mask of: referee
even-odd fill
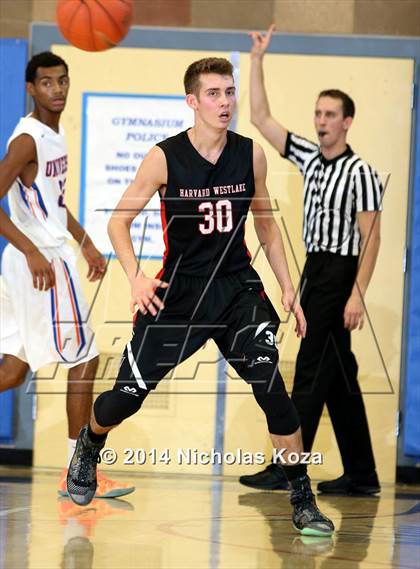
[[[348,95],[336,89],[321,91],[316,102],[314,122],[319,144],[314,143],[287,130],[271,116],[264,84],[262,60],[274,29],[273,25],[264,36],[252,31],[250,91],[251,105],[251,120],[261,133],[280,154],[295,164],[304,178],[304,208],[303,235],[307,256],[302,276],[301,302],[307,321],[307,336],[302,340],[297,358],[292,398],[300,416],[304,449],[311,451],[324,404],[328,409],[344,466],[344,474],[336,480],[320,483],[317,490],[331,494],[373,494],[380,491],[364,404],[357,378],[358,366],[351,348],[350,331],[363,327],[364,297],[376,263],[380,241],[380,216],[383,188],[376,172],[351,149],[345,141],[355,113],[354,103]],[[279,465],[271,464],[263,471],[251,476],[242,476],[239,480],[244,484],[258,488],[287,488],[287,483]]]

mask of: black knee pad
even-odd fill
[[[128,343],[126,348],[122,356],[117,378],[112,391],[108,391],[101,394],[96,400],[94,406],[94,412],[96,420],[99,425],[104,427],[113,426],[118,424],[138,411],[151,390],[155,389],[161,377],[151,380],[144,380],[141,374],[138,365],[131,350],[131,343]],[[127,350],[130,345],[130,351]]]
[[[136,394],[121,390],[115,389],[103,393],[97,398],[94,404],[94,412],[95,418],[98,424],[103,427],[107,427],[117,425],[127,418],[134,414],[138,411],[149,392],[147,391],[141,391]]]
[[[260,408],[265,412],[269,433],[277,435],[289,435],[295,432],[298,428],[300,424],[297,412],[293,403],[286,392],[283,380],[277,369],[275,375],[266,382],[253,382],[252,385],[254,396]]]

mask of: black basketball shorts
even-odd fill
[[[278,355],[275,338],[280,322],[279,317],[265,293],[260,278],[254,269],[250,267],[242,272],[215,278],[211,280],[193,276],[163,274],[160,278],[171,285],[166,289],[158,289],[156,293],[164,302],[165,308],[155,316],[138,313],[135,320],[132,339],[127,345],[123,355],[115,388],[119,390],[141,391],[154,389],[160,380],[179,364],[197,351],[210,339],[214,340],[223,355],[241,377],[250,383],[261,381],[267,382],[267,377],[277,375]],[[276,388],[284,390],[284,383]]]

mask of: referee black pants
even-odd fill
[[[301,422],[304,450],[311,451],[324,404],[327,405],[342,459],[345,474],[366,474],[375,471],[375,465],[365,408],[357,377],[358,369],[355,357],[351,350],[350,332],[344,328],[344,309],[351,292],[357,272],[358,258],[328,253],[310,253],[307,258],[303,273],[301,297],[301,302],[307,322],[307,335],[301,342],[297,360],[292,399],[297,409]]]

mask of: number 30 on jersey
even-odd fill
[[[203,222],[199,224],[199,229],[202,234],[207,235],[212,233],[216,230],[221,233],[230,232],[233,228],[232,205],[229,200],[220,200],[216,202],[204,202],[199,205],[198,210],[204,214]]]

